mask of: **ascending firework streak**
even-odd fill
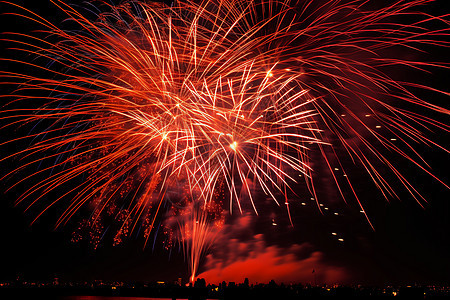
[[[3,81],[20,85],[11,103],[2,111],[6,126],[35,124],[32,133],[18,139],[33,139],[32,146],[12,155],[27,159],[15,172],[40,164],[39,170],[27,175],[13,186],[40,177],[39,182],[30,186],[16,202],[30,199],[27,209],[39,205],[40,199],[64,186],[69,187],[51,203],[47,203],[37,217],[63,200],[67,204],[56,226],[66,224],[73,215],[87,207],[94,211],[85,224],[97,228],[105,215],[121,222],[115,242],[141,226],[147,241],[164,212],[180,204],[169,194],[187,190],[188,195],[182,207],[191,212],[191,221],[179,225],[189,253],[193,280],[203,251],[212,240],[207,236],[213,227],[208,207],[214,206],[219,182],[223,182],[229,199],[229,211],[235,206],[241,210],[242,199],[247,199],[257,213],[255,190],[261,191],[275,200],[284,199],[289,214],[287,193],[300,174],[304,174],[311,193],[315,194],[310,151],[318,151],[326,163],[340,192],[343,184],[334,174],[335,168],[344,171],[347,186],[354,190],[348,174],[353,164],[362,167],[386,198],[395,196],[395,191],[379,170],[389,169],[419,203],[424,200],[385,153],[397,153],[433,177],[428,166],[414,147],[415,143],[435,146],[447,151],[422,132],[431,128],[447,132],[449,126],[427,116],[427,112],[448,115],[449,111],[415,96],[410,90],[419,89],[449,95],[439,89],[391,79],[386,72],[398,65],[424,71],[448,67],[445,63],[411,60],[404,53],[414,53],[422,47],[448,47],[449,25],[448,15],[438,17],[410,11],[432,0],[398,1],[377,10],[370,1],[257,1],[176,1],[171,7],[147,1],[128,1],[117,7],[102,3],[83,12],[58,0],[54,4],[69,17],[71,29],[64,30],[25,8],[10,2],[10,6],[23,9],[22,15],[45,27],[48,37],[15,34],[9,41],[17,43],[21,51],[39,58],[36,62],[7,59],[37,69],[39,76],[2,71]],[[401,54],[405,58],[392,57],[393,53]],[[354,197],[364,210],[355,192]]]

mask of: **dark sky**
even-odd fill
[[[302,187],[297,187],[300,198],[292,201],[291,210],[294,224],[293,228],[289,225],[285,210],[268,201],[260,201],[261,214],[257,217],[250,209],[244,215],[236,214],[228,217],[226,224],[210,254],[203,260],[200,271],[215,279],[214,267],[221,262],[243,268],[251,267],[258,260],[265,260],[266,265],[261,280],[276,270],[290,274],[295,271],[301,275],[292,281],[312,282],[312,268],[322,281],[330,283],[340,277],[347,283],[385,284],[390,283],[433,283],[448,284],[450,279],[450,217],[449,190],[428,176],[417,173],[412,180],[429,202],[423,209],[405,192],[400,189],[400,200],[384,201],[364,177],[356,181],[355,186],[367,205],[366,210],[376,230],[372,230],[354,203],[344,204],[332,188],[326,198],[325,204],[330,209],[322,215]],[[64,280],[86,280],[95,279],[118,280],[172,280],[180,277],[187,278],[188,271],[181,251],[176,247],[171,251],[164,250],[161,246],[143,248],[142,239],[136,238],[116,247],[104,242],[96,251],[85,244],[75,244],[70,241],[72,232],[70,225],[53,231],[53,225],[57,217],[57,211],[52,211],[32,226],[28,225],[34,217],[33,213],[23,213],[24,206],[14,207],[13,202],[20,193],[17,189],[0,195],[0,234],[1,244],[0,281],[14,279],[18,276],[27,279],[46,280],[57,276]],[[422,147],[421,151],[436,175],[445,182],[449,183],[447,163],[449,155],[433,148]],[[14,1],[52,20],[61,21],[62,15],[47,1],[28,0],[24,1]],[[1,31],[31,32],[34,25],[15,16],[2,16]],[[448,91],[449,72],[441,71],[423,78],[423,82]],[[448,7],[443,5],[446,0],[438,1],[428,9],[433,13],[444,14]],[[21,144],[1,147],[2,156],[15,152]],[[10,57],[9,43],[2,41],[0,49],[0,56]],[[2,172],[20,164],[17,159],[0,164]],[[435,101],[448,108],[448,97],[433,95]],[[2,130],[1,141],[7,140],[16,134]],[[225,270],[226,279],[241,280],[238,276],[233,278],[233,271]],[[444,146],[448,148],[448,135],[437,137]],[[0,187],[3,191],[11,184],[12,180],[2,180]],[[434,53],[440,60],[448,50],[443,49]],[[417,170],[404,163],[404,170],[412,174]],[[7,68],[22,71],[20,65],[6,64]],[[2,86],[2,94],[10,94],[11,86]],[[0,12],[11,11],[6,4],[0,4]],[[236,250],[239,245],[245,250]],[[290,271],[280,270],[291,267]],[[344,238],[343,243],[336,238]],[[448,123],[448,118],[441,121]],[[280,275],[281,279],[290,280]],[[326,181],[322,186],[326,189]]]

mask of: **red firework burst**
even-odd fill
[[[392,151],[436,179],[414,145],[429,145],[449,151],[425,133],[430,128],[447,134],[448,126],[431,115],[449,115],[449,110],[419,97],[413,91],[419,89],[449,95],[435,88],[392,78],[390,71],[399,66],[427,72],[437,68],[448,69],[447,63],[411,58],[423,48],[448,47],[449,25],[448,15],[433,16],[413,10],[431,2],[427,0],[400,1],[375,9],[370,1],[312,1],[301,3],[286,0],[246,1],[178,1],[170,7],[150,2],[130,1],[116,7],[101,3],[95,8],[102,13],[82,12],[58,0],[54,4],[69,17],[71,30],[64,30],[30,11],[10,2],[12,9],[21,8],[23,17],[35,20],[48,36],[16,34],[7,39],[21,51],[40,58],[36,61],[2,59],[39,70],[38,75],[2,70],[1,75],[6,84],[19,84],[14,99],[1,111],[5,129],[17,125],[37,124],[34,132],[7,142],[32,139],[32,145],[1,160],[19,156],[25,162],[6,176],[42,164],[38,171],[28,173],[11,188],[23,182],[33,182],[16,202],[28,201],[27,209],[39,205],[43,197],[65,186],[70,187],[42,208],[36,219],[52,206],[64,201],[65,207],[56,225],[64,225],[78,211],[87,207],[95,212],[83,224],[92,229],[92,239],[96,245],[100,239],[101,221],[105,216],[121,223],[113,242],[118,243],[141,225],[147,241],[167,200],[172,208],[182,202],[191,219],[180,226],[191,260],[191,269],[194,277],[201,253],[212,240],[206,236],[224,219],[216,213],[211,215],[222,182],[229,199],[229,210],[246,198],[257,213],[256,191],[262,191],[278,203],[283,200],[289,212],[288,192],[301,173],[316,200],[312,153],[319,152],[340,192],[344,185],[354,191],[350,174],[355,165],[362,169],[387,199],[397,194],[383,174],[387,169],[420,203],[425,200],[386,153]],[[344,173],[344,182],[334,174],[337,169]],[[170,194],[183,192],[188,196],[178,197]],[[353,192],[355,198],[365,212],[357,194]]]

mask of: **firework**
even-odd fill
[[[78,211],[86,209],[95,212],[79,226],[92,228],[92,242],[99,244],[102,219],[112,219],[120,224],[113,242],[118,243],[142,226],[146,242],[163,218],[181,206],[183,213],[179,212],[172,216],[190,215],[179,223],[179,231],[190,260],[193,279],[199,263],[199,257],[215,235],[213,228],[224,222],[217,210],[217,191],[223,188],[228,200],[228,212],[247,203],[258,213],[257,191],[264,193],[277,202],[283,201],[289,213],[288,196],[300,173],[317,200],[313,169],[315,153],[325,162],[342,196],[344,185],[354,191],[350,174],[355,165],[362,169],[386,198],[396,196],[396,191],[382,174],[387,169],[420,204],[425,200],[385,152],[393,152],[434,177],[414,146],[423,144],[447,150],[431,139],[425,132],[431,129],[447,132],[448,126],[431,117],[432,114],[448,115],[448,110],[416,96],[412,90],[419,89],[449,95],[437,89],[391,78],[388,71],[400,65],[423,71],[448,67],[445,63],[399,57],[396,53],[415,53],[423,47],[448,47],[449,22],[447,16],[437,17],[412,11],[430,0],[397,1],[383,8],[370,7],[371,1],[310,1],[303,3],[292,1],[175,1],[171,7],[151,2],[129,1],[117,7],[101,3],[95,8],[102,13],[84,12],[57,0],[54,4],[69,17],[69,29],[62,29],[25,8],[22,14],[45,28],[48,38],[18,34],[10,38],[24,52],[40,58],[37,62],[15,61],[39,70],[39,76],[3,71],[1,76],[9,84],[20,84],[12,102],[4,108],[2,120],[10,122],[2,127],[35,124],[33,131],[20,139],[32,140],[31,146],[13,155],[28,161],[6,176],[40,164],[39,170],[29,174],[11,187],[39,178],[38,183],[32,183],[16,203],[27,202],[27,209],[41,205],[44,195],[64,191],[41,209],[36,219],[51,207],[63,202],[65,207],[55,226],[65,225]],[[361,209],[365,210],[357,194],[352,192]],[[172,241],[173,231],[168,224],[167,234]],[[344,181],[335,174],[337,169],[344,175]]]

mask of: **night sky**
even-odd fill
[[[428,200],[423,209],[402,187],[398,188],[399,199],[385,200],[367,178],[354,171],[354,185],[365,205],[367,213],[376,230],[372,229],[354,201],[344,202],[331,182],[325,167],[319,163],[315,166],[320,182],[319,200],[329,209],[321,213],[303,185],[294,186],[298,197],[292,196],[290,207],[294,226],[290,225],[285,208],[261,196],[258,204],[259,216],[248,206],[241,215],[238,211],[227,217],[226,223],[208,254],[202,261],[199,273],[212,281],[224,280],[242,282],[245,276],[252,282],[267,282],[273,278],[278,282],[326,283],[365,284],[448,284],[450,279],[450,193],[442,184],[408,164],[399,162],[414,185]],[[11,191],[5,191],[18,177],[4,180],[0,183],[0,234],[1,246],[0,281],[13,280],[18,277],[28,280],[49,280],[57,276],[63,281],[75,280],[80,281],[96,279],[134,281],[187,279],[189,275],[182,251],[177,245],[168,251],[156,243],[143,248],[142,238],[132,237],[122,245],[114,246],[105,241],[95,250],[86,243],[71,243],[72,232],[77,223],[76,219],[63,228],[53,229],[59,213],[57,209],[51,210],[30,227],[37,211],[24,212],[25,205],[14,207],[13,203],[24,187],[20,185]],[[420,150],[436,176],[448,184],[448,155],[444,150],[422,146]],[[49,1],[40,0],[14,1],[57,23],[64,17]],[[36,25],[17,16],[1,16],[1,32],[10,31],[32,33]],[[438,71],[418,79],[422,83],[448,91],[449,71]],[[448,97],[418,91],[419,96],[448,108]],[[447,0],[440,0],[428,7],[429,12],[436,14],[450,13]],[[2,157],[14,153],[27,144],[24,142],[4,145],[0,148]],[[0,130],[0,143],[9,140],[28,129]],[[21,164],[20,159],[11,159],[0,163],[2,175]],[[0,41],[0,57],[10,57],[15,55],[8,42]],[[435,60],[449,61],[448,49],[432,49]],[[429,133],[448,150],[448,135]],[[1,68],[24,72],[17,64],[5,63]],[[0,85],[1,94],[9,94],[14,87]],[[15,11],[5,4],[0,4],[0,12]],[[441,122],[448,124],[448,118],[439,116]],[[406,80],[416,74],[401,74]]]

